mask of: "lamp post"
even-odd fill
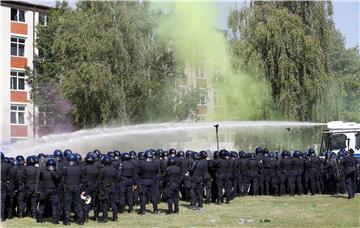
[[[218,132],[219,124],[218,124],[214,125],[214,126],[216,130],[216,135],[217,147],[218,152],[219,150],[219,143]]]

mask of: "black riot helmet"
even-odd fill
[[[178,151],[177,153],[177,157],[180,158],[185,158],[185,153],[182,151]]]
[[[204,151],[200,151],[199,154],[201,158],[202,159],[206,159],[208,157],[208,153],[207,152],[203,150]]]
[[[263,151],[261,147],[257,147],[255,150],[256,155],[259,154],[263,153]]]
[[[125,161],[131,160],[131,155],[128,153],[123,153],[122,156],[122,160]]]

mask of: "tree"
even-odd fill
[[[360,55],[360,51],[358,46],[352,48],[346,49],[344,39],[341,33],[334,29],[331,41],[330,50],[330,63],[331,69],[343,89],[341,94],[336,94],[341,100],[341,118],[345,121],[353,121],[360,122]]]
[[[234,59],[234,66],[238,68],[247,68],[254,65],[262,71],[266,79],[270,82],[273,101],[273,109],[278,110],[285,119],[296,120],[326,121],[340,118],[340,106],[338,98],[335,94],[341,93],[341,89],[338,85],[330,66],[329,47],[333,27],[332,16],[332,4],[328,2],[297,2],[293,1],[281,2],[272,1],[264,2],[253,1],[249,5],[239,9],[234,9],[229,17],[228,24],[231,31],[231,42]]]
[[[110,123],[130,123],[147,121],[149,116],[147,107],[156,106],[168,106],[168,103],[178,101],[171,83],[182,75],[181,65],[176,62],[175,54],[170,42],[161,40],[153,33],[162,14],[151,9],[148,2],[99,2],[79,1],[76,11],[68,8],[66,4],[58,4],[56,8],[49,12],[47,25],[39,27],[37,45],[40,51],[35,63],[35,74],[30,77],[30,84],[40,86],[46,83],[54,84],[64,98],[68,99],[72,106],[70,114],[73,123],[78,127],[87,127]],[[181,111],[181,118],[186,118],[197,106],[191,105],[185,113],[178,109],[154,109],[151,114],[152,118],[167,118]],[[168,95],[166,100],[155,99],[158,95],[164,93]]]

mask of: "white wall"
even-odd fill
[[[0,144],[5,144],[10,142],[10,81],[10,75],[9,77],[10,71],[10,8],[0,6],[0,41],[1,39],[0,46]]]

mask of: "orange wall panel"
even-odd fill
[[[21,57],[11,57],[11,67],[18,68],[24,68],[24,70],[27,66],[27,58]]]
[[[14,33],[26,35],[28,34],[28,31],[27,24],[15,22],[11,22],[11,33]]]
[[[11,97],[10,95],[11,101],[12,102],[21,102],[26,103],[27,101],[27,92],[25,91],[11,91]]]
[[[11,137],[26,137],[28,136],[27,127],[26,125],[22,126],[20,125],[11,125]]]

